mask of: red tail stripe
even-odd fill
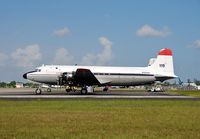
[[[172,50],[167,48],[160,50],[158,54],[159,55],[173,56],[172,55]]]

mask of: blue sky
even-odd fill
[[[23,81],[22,76],[23,73],[43,64],[63,64],[94,65],[127,66],[146,66],[150,58],[155,57],[160,49],[167,47],[173,49],[174,57],[175,73],[184,81],[195,78],[200,79],[200,62],[199,58],[200,54],[200,0],[184,0],[186,1],[176,0],[171,1],[163,0],[152,0],[154,1],[134,0],[119,1],[113,0],[87,0],[83,1],[79,0],[50,0],[46,1],[36,0],[29,1],[25,0],[16,1],[12,0],[0,0],[0,81],[9,81],[14,80]]]

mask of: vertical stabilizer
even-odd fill
[[[174,78],[176,77],[174,73],[173,58],[172,50],[167,48],[163,48],[165,49],[160,50],[157,56],[157,57],[153,63],[154,64],[150,64],[148,67],[152,73],[153,73],[158,76],[162,76]]]

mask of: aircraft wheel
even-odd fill
[[[42,92],[42,90],[40,89],[36,89],[35,91],[36,95],[40,95]]]
[[[106,87],[102,89],[104,90],[102,91],[107,92],[108,91],[108,87]]]
[[[66,92],[68,92],[72,91],[72,89],[66,89]]]
[[[82,88],[81,90],[81,94],[87,94],[87,88]]]
[[[47,92],[51,92],[51,88],[47,88]]]

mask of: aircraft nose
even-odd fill
[[[23,73],[23,78],[26,79],[27,79],[27,73],[25,73],[24,75]]]

